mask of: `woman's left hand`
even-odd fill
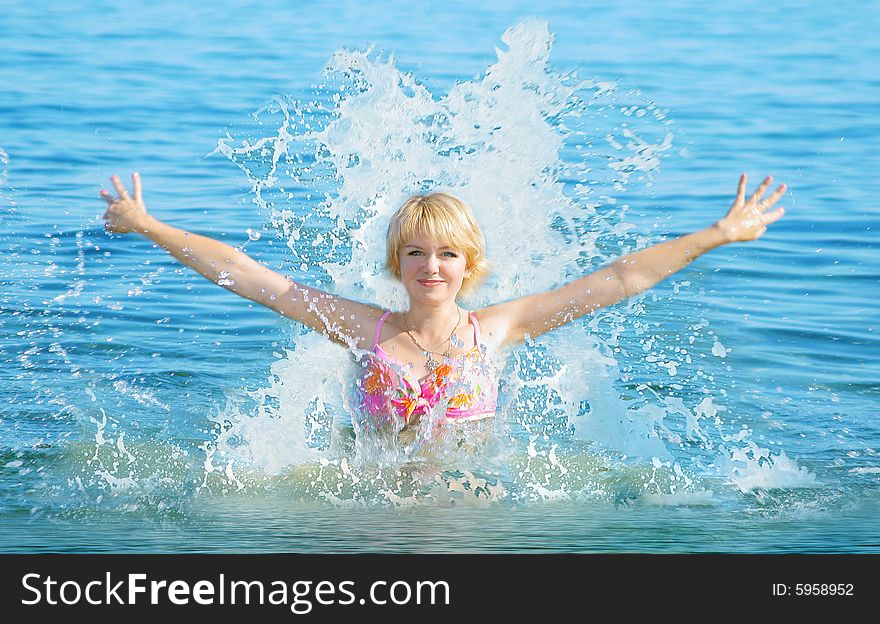
[[[726,242],[752,241],[760,237],[768,230],[766,226],[776,221],[783,216],[785,210],[781,207],[771,212],[767,212],[785,193],[787,189],[786,184],[781,184],[769,197],[762,199],[763,195],[772,181],[772,176],[768,176],[749,199],[745,200],[746,174],[742,174],[740,181],[736,198],[727,215],[715,223],[715,227],[719,228],[725,236]]]

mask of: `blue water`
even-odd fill
[[[878,142],[878,12],[856,2],[580,3],[322,3],[302,10],[281,2],[218,2],[190,7],[161,1],[5,5],[0,21],[4,50],[0,66],[0,363],[0,552],[259,551],[879,552],[880,432],[876,419],[880,382],[880,300]],[[510,355],[504,383],[503,459],[474,457],[428,469],[372,468],[326,446],[350,436],[344,417],[330,402],[344,354],[269,312],[203,280],[142,239],[103,234],[98,191],[111,174],[142,173],[149,210],[174,225],[224,240],[298,280],[394,306],[401,300],[368,266],[384,252],[378,243],[354,249],[346,231],[375,243],[358,210],[380,195],[379,212],[430,177],[462,191],[479,213],[498,275],[471,307],[551,287],[626,252],[707,226],[725,213],[743,171],[755,182],[768,173],[789,185],[784,216],[758,241],[714,250],[654,289]],[[419,128],[414,99],[389,107],[402,75],[428,94],[422,108],[456,112],[468,124],[421,151],[404,140]],[[311,144],[291,142],[268,184],[280,127],[300,136],[332,125],[326,154],[359,154],[359,163],[329,176]],[[583,115],[549,114],[531,95],[562,92],[580,79]],[[366,68],[373,90],[336,89],[340,76],[321,75],[334,58],[337,67]],[[268,153],[248,148],[267,137]],[[452,91],[474,97],[445,100]]]

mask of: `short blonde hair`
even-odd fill
[[[400,279],[400,248],[417,235],[444,242],[464,252],[470,277],[465,277],[461,289],[461,294],[466,294],[478,285],[489,273],[489,264],[485,256],[485,242],[483,233],[470,208],[461,200],[447,193],[437,192],[425,195],[421,194],[410,196],[392,216],[388,227],[386,243],[386,268],[395,278]]]

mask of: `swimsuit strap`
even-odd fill
[[[384,312],[376,326],[375,334],[372,349],[375,350],[378,345],[381,331],[385,321],[392,312],[389,310]],[[479,346],[481,342],[480,326],[475,314],[473,311],[468,314],[474,329],[475,346]]]
[[[390,310],[384,312],[379,321],[376,328],[375,333],[372,349],[375,350],[378,345],[380,336],[381,330],[387,317],[391,314]]]
[[[475,314],[472,310],[469,314],[474,330],[475,346],[479,346],[481,342],[480,326]]]

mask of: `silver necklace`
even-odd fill
[[[441,355],[447,358],[449,357],[451,347],[447,347],[446,351],[442,353],[425,348],[416,340],[411,331],[406,318],[406,313],[404,313],[403,318],[406,328],[407,333],[416,346],[421,350],[426,358],[425,368],[428,372],[432,371],[440,364],[433,358],[433,354]],[[456,324],[449,336],[444,342],[439,345],[440,347],[450,342],[452,337],[460,325],[461,317],[461,309],[457,307],[458,313],[458,319]]]

